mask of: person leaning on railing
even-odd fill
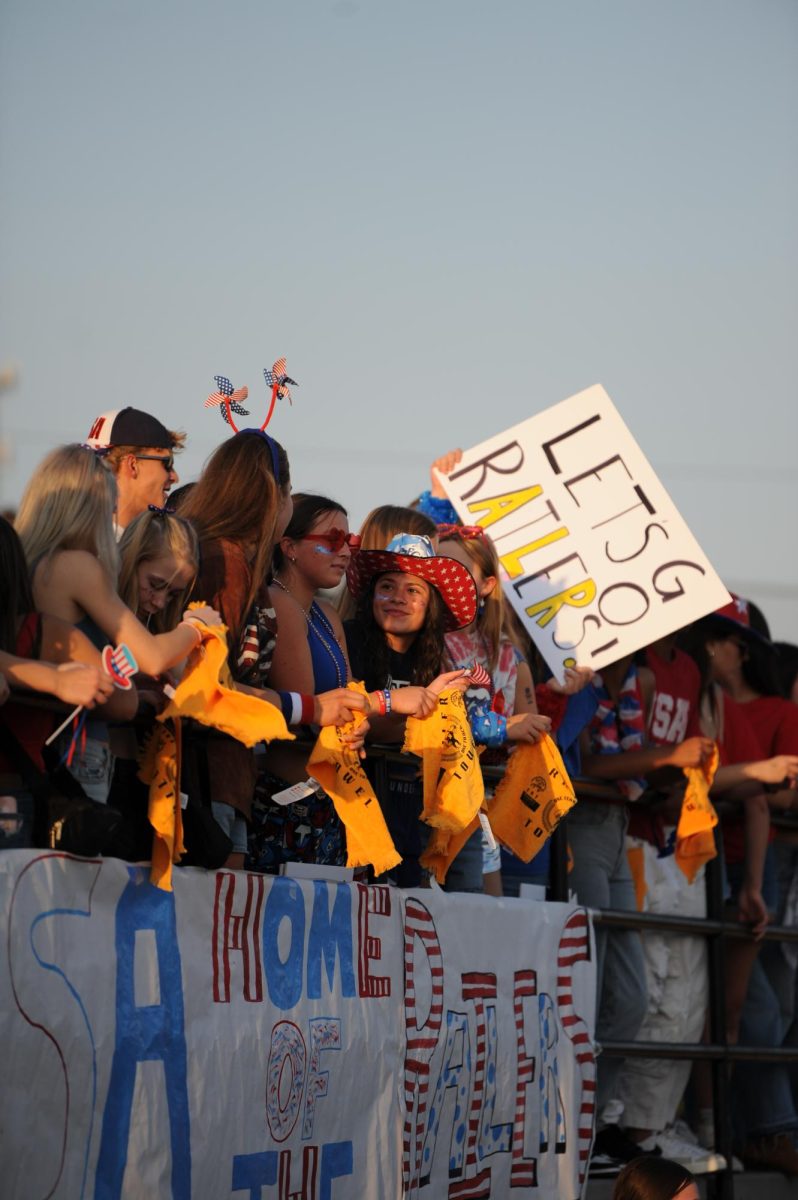
[[[581,735],[582,773],[586,778],[616,783],[625,802],[584,799],[569,813],[565,823],[573,864],[568,882],[581,903],[589,907],[637,911],[635,888],[626,854],[627,803],[637,801],[647,788],[647,776],[664,768],[698,766],[713,751],[710,739],[695,737],[676,746],[646,746],[646,729],[654,688],[653,674],[645,667],[637,668],[630,655],[602,669],[592,686],[599,703],[590,723]],[[639,934],[631,931],[597,929],[598,998],[597,1041],[633,1041],[646,1014],[647,1000],[644,959]],[[639,1152],[639,1147],[618,1128],[623,1108],[617,1092],[623,1059],[599,1059],[597,1098],[599,1128],[594,1147],[593,1169],[610,1171]]]

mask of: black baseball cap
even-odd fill
[[[172,435],[158,419],[147,413],[132,407],[127,407],[120,410],[111,410],[101,414],[94,420],[88,435],[87,444],[96,450],[118,446],[139,446],[159,448],[172,448],[174,443]]]

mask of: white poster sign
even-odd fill
[[[590,924],[585,910],[570,906],[292,879],[225,871],[177,870],[172,893],[151,887],[145,869],[110,860],[82,860],[55,853],[10,851],[0,855],[4,971],[0,975],[3,1086],[0,1092],[0,1176],[6,1200],[146,1197],[150,1200],[364,1200],[579,1197],[582,1192],[593,1126],[595,962]]]
[[[452,475],[439,477],[464,524],[481,526],[494,539],[499,554],[506,595],[558,679],[566,666],[581,665],[600,668],[686,625],[728,602],[730,597],[603,388],[595,385],[469,450]]]

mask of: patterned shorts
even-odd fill
[[[249,869],[277,875],[282,862],[300,862],[340,866],[346,863],[346,849],[344,829],[330,797],[323,792],[316,792],[302,801],[285,806],[274,804],[272,795],[288,786],[286,781],[262,771],[258,776],[253,800],[249,834],[249,847],[245,867]]]

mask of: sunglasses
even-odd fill
[[[174,455],[172,454],[165,456],[143,454],[139,454],[134,456],[137,460],[144,460],[160,462],[163,466],[167,474],[171,473],[174,468]]]
[[[483,538],[486,536],[483,528],[478,526],[467,526],[451,524],[442,524],[437,526],[437,533],[439,541],[444,540],[448,537],[458,536],[464,540],[474,540]]]
[[[356,534],[347,532],[338,528],[334,528],[323,534],[307,534],[301,540],[306,540],[324,543],[334,552],[339,552],[345,544],[353,551],[359,549],[361,542],[361,537]]]

